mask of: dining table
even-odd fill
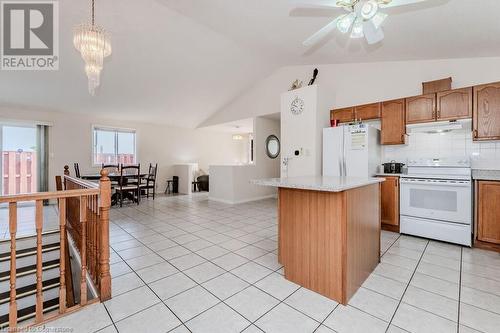
[[[113,184],[119,184],[122,178],[122,174],[118,172],[113,172],[108,174],[108,177]],[[99,174],[89,174],[87,175],[81,175],[80,179],[97,182],[103,177]],[[115,190],[111,197],[111,204],[114,205],[118,204],[118,194]],[[127,180],[138,177],[136,173],[130,174],[123,174],[124,181],[127,182],[129,181]],[[133,201],[133,202],[137,202],[137,199],[135,199],[133,193],[129,192],[125,192],[124,197]],[[139,176],[140,180],[145,178],[149,175],[146,173],[141,173]]]

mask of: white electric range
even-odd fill
[[[425,159],[408,161],[408,174],[401,177],[400,200],[400,232],[406,234],[470,246],[472,241],[472,186],[470,160],[462,157],[462,159]]]

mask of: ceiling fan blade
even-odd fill
[[[371,21],[367,21],[363,23],[363,31],[368,44],[372,45],[377,43],[383,40],[384,38],[384,34],[382,29],[381,28],[377,29]]]
[[[337,4],[335,0],[317,0],[313,1],[299,0],[295,0],[297,1],[292,1],[293,6],[298,7],[310,8],[323,9],[327,9],[338,8],[343,7],[338,5]]]
[[[303,43],[304,46],[312,46],[325,37],[334,30],[336,29],[337,25],[337,21],[338,21],[340,17],[338,17],[332,21],[317,32],[306,40]]]
[[[383,8],[397,7],[400,6],[414,4],[427,1],[429,0],[393,0],[386,4],[383,3],[383,2],[379,5]]]

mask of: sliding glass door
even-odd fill
[[[1,195],[12,195],[16,194],[37,192],[39,181],[38,176],[40,168],[40,159],[37,147],[37,126],[20,126],[8,124],[4,125],[0,124],[0,137],[1,159],[0,167],[1,175],[0,179]]]

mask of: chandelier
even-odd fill
[[[73,42],[75,47],[80,53],[85,63],[85,71],[88,78],[88,85],[89,93],[94,96],[97,88],[100,84],[100,75],[103,68],[104,58],[108,57],[112,52],[109,34],[104,29],[104,28],[95,24],[95,0],[92,0],[91,13],[91,23],[80,24],[74,28],[74,35]]]

